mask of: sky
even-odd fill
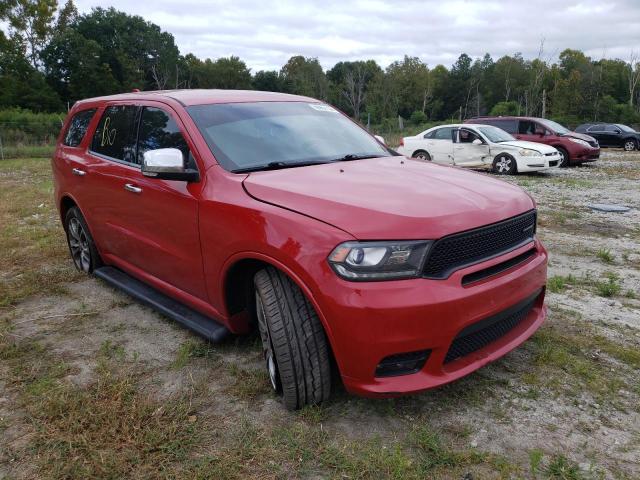
[[[503,55],[521,52],[525,58],[535,58],[544,39],[543,58],[554,60],[564,48],[580,49],[590,56],[628,59],[632,49],[640,54],[640,0],[601,0],[567,1],[561,0],[399,1],[361,0],[319,1],[283,0],[279,1],[249,0],[156,0],[152,2],[124,0],[74,0],[81,14],[96,6],[112,6],[127,13],[140,15],[174,35],[181,54],[192,53],[203,59],[237,55],[253,70],[278,69],[293,55],[317,57],[324,68],[329,68],[339,61],[365,59],[373,59],[384,67],[405,55],[417,56],[431,67],[441,63],[449,67],[463,51],[473,58],[489,53],[496,59]]]

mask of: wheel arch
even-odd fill
[[[291,279],[302,291],[306,298],[310,301],[316,312],[327,337],[330,356],[340,369],[338,361],[333,349],[333,334],[320,307],[311,289],[303,279],[291,268],[279,260],[269,255],[257,252],[242,252],[234,255],[228,259],[223,268],[221,278],[224,307],[231,323],[236,318],[244,318],[255,324],[252,308],[254,300],[252,295],[253,277],[258,270],[270,266],[281,271]]]

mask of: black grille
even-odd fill
[[[448,277],[455,270],[486,260],[515,249],[533,240],[536,226],[536,211],[532,210],[524,214],[493,224],[444,237],[434,243],[430,251],[423,270],[423,277],[441,279]]]
[[[445,364],[465,356],[486,346],[500,338],[517,326],[521,321],[525,319],[533,307],[541,291],[537,291],[534,295],[510,308],[498,314],[480,321],[465,328],[456,336],[449,349],[445,358]]]

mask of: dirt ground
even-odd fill
[[[527,343],[493,364],[449,386],[414,396],[388,400],[366,400],[347,395],[339,385],[329,403],[293,413],[285,411],[268,388],[257,337],[231,339],[221,345],[210,345],[96,279],[73,273],[63,242],[62,231],[52,205],[48,162],[40,160],[0,165],[2,252],[0,327],[0,479],[61,478],[559,478],[640,478],[640,154],[605,150],[600,161],[586,166],[506,179],[523,187],[535,198],[539,209],[539,234],[550,253],[547,322]],[[591,203],[615,203],[632,207],[628,213],[599,213],[586,207]]]

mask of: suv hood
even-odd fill
[[[448,234],[490,224],[532,209],[534,204],[530,197],[520,188],[485,175],[408,159],[401,156],[380,158],[250,173],[242,182],[248,194],[258,200],[292,210],[340,228],[358,239],[377,240],[416,239],[436,239]]]
[[[507,146],[517,148],[533,149],[544,154],[556,152],[556,148],[540,143],[527,141],[515,140],[517,141],[500,142],[495,145],[502,146]]]

